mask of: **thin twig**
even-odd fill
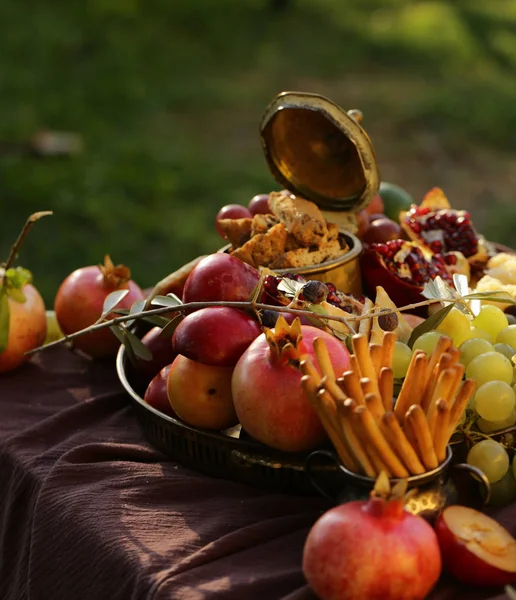
[[[2,285],[6,285],[7,281],[7,272],[12,266],[15,260],[19,250],[25,238],[36,221],[45,216],[52,215],[52,211],[40,211],[30,215],[12,247],[8,258],[6,262],[3,266],[4,270],[2,281]]]

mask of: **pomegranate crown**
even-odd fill
[[[118,288],[125,284],[130,280],[131,272],[127,266],[120,264],[115,266],[109,255],[105,255],[104,264],[98,264],[99,268],[103,276],[106,286]]]
[[[303,337],[300,318],[296,317],[290,325],[282,315],[280,315],[277,320],[274,329],[264,328],[264,333],[271,351],[271,358],[274,360],[285,359],[283,360],[299,361],[300,357],[299,350],[300,343]]]

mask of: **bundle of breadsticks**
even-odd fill
[[[464,367],[458,360],[460,354],[449,338],[442,336],[430,356],[422,351],[415,351],[397,398],[394,398],[394,382],[392,366],[396,334],[387,331],[381,344],[369,344],[363,333],[352,337],[353,353],[350,358],[350,369],[342,374],[335,374],[325,342],[321,337],[314,340],[314,349],[319,371],[309,357],[301,361],[302,385],[309,400],[315,409],[344,467],[353,472],[375,478],[384,470],[390,477],[401,478],[422,474],[436,468],[446,459],[448,443],[475,389],[475,381],[467,379],[463,381]]]

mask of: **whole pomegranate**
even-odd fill
[[[344,344],[333,336],[315,327],[303,325],[296,318],[290,326],[281,315],[274,329],[268,329],[254,340],[240,358],[233,371],[232,384],[232,396],[239,421],[246,432],[262,443],[282,451],[293,452],[307,451],[316,447],[326,440],[326,433],[315,411],[310,404],[301,386],[301,371],[297,368],[304,355],[314,358],[313,340],[317,337],[323,338],[326,342],[335,372],[341,374],[349,368],[349,354]]]
[[[63,281],[56,295],[54,306],[57,320],[62,330],[66,335],[77,332],[94,324],[101,317],[104,301],[108,295],[116,290],[129,289],[128,294],[118,303],[117,308],[128,308],[136,301],[144,298],[144,294],[140,287],[130,279],[130,270],[122,265],[115,266],[109,256],[105,256],[104,265],[89,266],[78,269],[73,272]],[[74,339],[74,346],[94,358],[104,358],[114,356],[119,348],[120,342],[108,328],[85,334]],[[117,315],[110,315],[110,319]]]
[[[0,268],[0,277],[4,283],[0,289],[0,372],[5,372],[13,370],[28,360],[25,353],[42,345],[45,340],[47,329],[45,306],[42,298],[37,289],[31,284],[32,276],[30,272],[19,267],[8,269],[6,273]]]
[[[321,516],[313,526],[305,542],[303,556],[303,572],[309,584],[321,600],[417,600],[425,598],[439,578],[442,568],[438,539],[430,524],[420,517],[413,515],[404,509],[403,495],[405,490],[403,485],[391,493],[387,475],[381,474],[370,499],[365,501],[355,501],[332,508]]]

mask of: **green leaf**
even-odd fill
[[[129,329],[125,329],[124,332],[127,340],[130,344],[133,350],[135,355],[143,360],[148,361],[152,360],[153,356],[151,350],[133,333]]]
[[[22,304],[26,302],[26,297],[22,289],[16,288],[7,287],[6,290],[8,296],[17,302]]]
[[[178,297],[173,294],[164,296],[159,295],[154,298],[151,303],[153,305],[174,308],[183,304]]]
[[[252,304],[258,302],[262,295],[263,287],[263,277],[260,277],[260,278],[254,288],[250,295],[249,300]]]
[[[170,319],[163,317],[159,315],[148,315],[150,316],[146,316],[142,317],[142,320],[146,322],[159,327],[162,328],[166,327],[169,323]]]
[[[408,346],[412,348],[415,341],[423,334],[429,331],[436,329],[452,309],[454,305],[449,303],[448,305],[438,310],[419,325],[415,327],[412,333],[408,342]]]
[[[282,278],[277,287],[278,291],[283,292],[287,296],[295,297],[297,293],[301,290],[305,283],[306,282],[299,282],[295,280],[287,278]]]
[[[449,300],[459,299],[460,295],[452,288],[439,276],[438,276],[424,284],[423,292],[421,292],[422,296],[428,299]]]
[[[135,314],[140,313],[144,310],[146,303],[146,299],[142,299],[135,302],[134,302],[130,309],[128,314]],[[131,327],[134,322],[134,320],[130,320],[125,322],[125,327],[127,328]]]
[[[133,366],[137,366],[137,359],[132,346],[126,335],[125,336],[126,330],[119,326],[111,326],[110,329],[124,346],[126,350],[126,353],[129,359]]]
[[[32,282],[32,273],[26,269],[19,267],[11,268],[6,271],[5,275],[7,278],[7,287],[11,288],[20,289],[25,285]]]
[[[467,300],[476,299],[508,303],[509,304],[516,304],[516,300],[506,291],[488,291],[484,292],[474,292],[463,297]]]
[[[167,323],[163,328],[159,335],[166,338],[172,336],[179,323],[181,320],[181,315],[177,315]]]
[[[8,343],[9,332],[10,318],[10,309],[7,295],[5,289],[0,289],[0,354],[6,350]]]
[[[516,600],[516,590],[514,587],[510,586],[506,586],[505,588],[505,592],[510,599],[511,600]]]
[[[110,313],[129,292],[129,289],[120,289],[122,290],[117,290],[109,294],[105,299],[103,306],[102,313],[102,317]]]

